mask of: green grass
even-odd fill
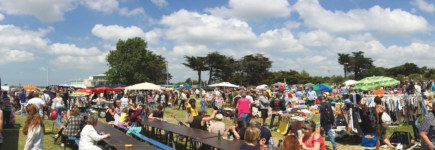
[[[1,149],[9,150],[24,149],[26,139],[26,135],[22,134],[22,130],[26,117],[17,115],[16,118],[16,126],[20,126],[15,128],[5,129],[2,132],[4,141]],[[54,131],[51,130],[53,123],[53,121],[44,120],[46,131],[44,138],[44,149],[49,150],[60,150],[64,149],[60,147],[60,138],[57,143],[52,143],[53,139],[50,137],[53,133],[57,132],[58,126],[54,124]],[[346,150],[350,149],[355,150],[375,149],[373,148],[369,148],[361,147],[361,136],[354,141],[351,139],[335,139],[339,149]],[[173,108],[166,108],[164,115],[165,119],[170,123],[176,124],[178,122],[171,116],[173,115],[180,120],[183,121],[186,114],[186,110],[177,110]],[[400,126],[398,127],[390,127],[387,131],[386,137],[388,138],[394,131],[410,131],[413,136],[412,126]],[[278,144],[279,140],[284,138],[284,136],[276,132],[272,132],[273,139],[275,144]],[[327,149],[332,149],[332,146],[328,138],[324,136],[324,138]],[[320,121],[320,117],[318,113],[314,117],[314,121],[319,124]],[[227,128],[232,125],[232,120],[222,121],[226,124]],[[68,142],[66,150],[72,150],[72,142]],[[177,143],[177,149],[182,149],[182,143]],[[197,108],[201,107],[200,106],[199,100],[197,100]],[[99,118],[100,121],[105,122],[105,118]],[[267,124],[270,124],[270,117],[266,121]],[[253,119],[250,121],[261,121],[258,119]],[[277,119],[275,119],[274,125],[277,125]],[[210,113],[211,108],[208,109],[208,114],[212,114]]]

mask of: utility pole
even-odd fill
[[[49,67],[47,67],[47,86],[49,86]]]
[[[167,80],[166,85],[168,85],[168,61],[166,61],[166,65],[167,77],[166,82]]]

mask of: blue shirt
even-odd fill
[[[12,104],[7,104],[9,105],[5,105],[5,107],[4,111],[12,111]],[[3,101],[6,103],[10,102],[10,98],[8,96],[7,98],[3,98]]]
[[[260,150],[260,148],[256,146],[247,145],[245,142],[241,144],[240,149],[241,150]]]
[[[296,92],[296,96],[299,97],[297,98],[301,100],[303,95],[301,91],[297,91],[299,92]]]
[[[154,110],[152,113],[153,117],[159,118],[163,118],[163,111],[160,113],[157,112],[157,110]]]
[[[21,92],[19,95],[21,102],[22,103],[26,103],[26,97],[25,93]]]
[[[270,130],[263,126],[262,125],[260,129],[261,131],[260,135],[261,133],[260,140],[264,138],[265,140],[266,138],[266,143],[269,142],[270,137],[272,137],[272,135],[270,131]]]
[[[312,91],[308,91],[307,94],[307,99],[313,101],[314,101],[317,96],[317,94],[314,90]]]

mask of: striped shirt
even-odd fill
[[[9,102],[11,102],[11,99],[8,97],[7,97],[3,99],[5,103],[9,103],[11,104],[5,105],[5,107],[3,111],[12,111],[12,104]]]

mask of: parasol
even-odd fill
[[[83,92],[91,94],[93,93],[93,90],[91,89],[86,88],[78,90],[74,91],[76,92]]]
[[[23,86],[23,88],[27,90],[30,90],[39,89],[35,86]]]
[[[117,90],[106,87],[100,87],[98,88],[92,89],[93,92],[98,93],[102,93],[108,91],[117,91]]]
[[[285,84],[281,82],[276,82],[278,83],[275,83],[271,85],[272,87],[275,86],[284,86]]]
[[[83,92],[75,92],[70,95],[71,96],[80,96],[91,95],[89,93]]]
[[[232,84],[228,82],[222,82],[217,84],[207,85],[210,87],[237,87],[238,89],[239,86]]]
[[[389,77],[380,76],[376,76],[374,77],[368,77],[361,80],[355,85],[353,89],[363,90],[365,91],[374,90],[379,88],[382,86],[394,86],[401,83],[399,81]]]
[[[303,86],[305,87],[309,87],[315,85],[311,83],[308,83]]]
[[[330,85],[324,84],[315,84],[315,85],[308,87],[307,90],[311,87],[313,87],[313,91],[325,91],[329,90],[327,91],[332,92],[332,89]]]
[[[352,85],[354,85],[358,83],[358,81],[354,80],[349,80],[343,83],[347,86]]]
[[[124,90],[126,88],[124,87],[117,87],[113,89],[120,90]]]
[[[267,85],[263,84],[264,85],[260,85],[255,88],[255,89],[259,90],[260,89],[266,89]]]

